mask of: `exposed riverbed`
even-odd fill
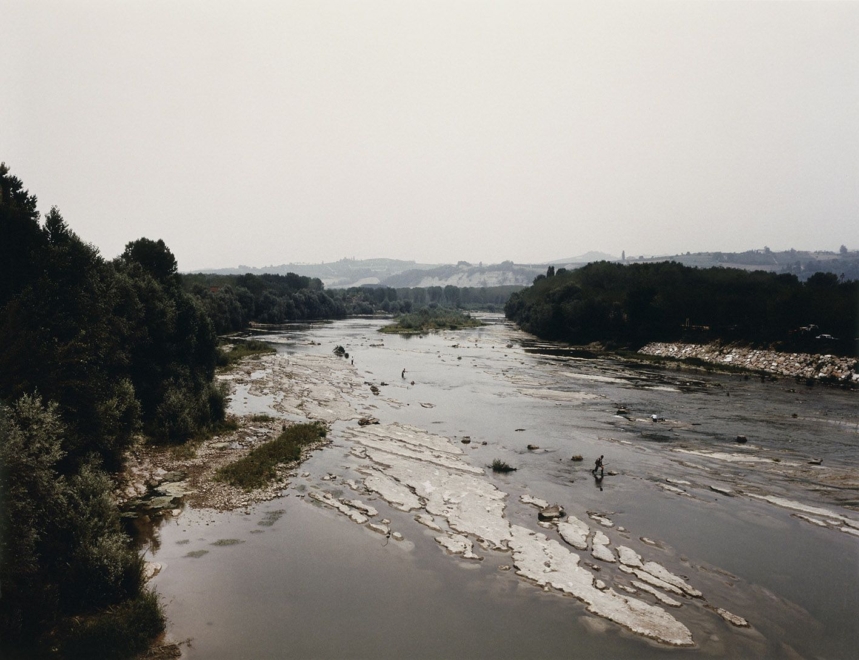
[[[499,321],[482,328],[408,338],[377,333],[381,320],[354,320],[289,329],[267,337],[279,350],[231,374],[233,413],[246,416],[263,413],[286,420],[321,419],[331,424],[330,443],[270,492],[271,500],[224,513],[187,506],[176,517],[168,517],[151,540],[147,558],[164,566],[153,582],[165,599],[173,640],[192,639],[184,654],[190,658],[491,657],[855,657],[859,603],[859,411],[855,393],[778,381],[765,384],[738,376],[698,375],[598,358],[584,359],[533,339]],[[597,455],[605,455],[606,476],[598,483],[589,472]],[[487,468],[497,458],[517,469],[502,476]],[[549,504],[561,504],[563,516],[537,516]],[[332,355],[336,345],[345,346],[349,359]],[[358,425],[370,416],[380,424]]]

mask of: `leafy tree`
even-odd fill
[[[173,254],[161,239],[155,241],[145,238],[141,238],[127,244],[124,251],[119,259],[127,263],[139,263],[145,271],[161,284],[171,284],[177,281],[178,264]]]
[[[697,341],[736,340],[793,350],[817,351],[820,347],[809,338],[795,332],[797,328],[813,323],[843,341],[826,346],[827,352],[855,353],[854,333],[859,314],[855,302],[859,293],[859,282],[841,280],[832,273],[817,273],[804,284],[792,275],[718,268],[697,269],[670,262],[625,265],[599,262],[571,272],[557,272],[553,278],[538,277],[533,286],[512,295],[505,306],[506,315],[526,330],[542,337],[580,343],[598,341],[636,347],[651,341],[675,341],[687,338]]]
[[[91,614],[138,596],[142,588],[142,560],[130,546],[120,526],[119,516],[112,499],[110,480],[94,461],[89,461],[70,476],[63,473],[63,436],[65,432],[56,404],[45,405],[39,396],[23,395],[12,407],[0,407],[0,608],[0,639],[5,646],[33,645],[63,617],[81,614]]]

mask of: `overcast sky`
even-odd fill
[[[74,230],[111,259],[136,237],[164,238],[183,269],[387,257],[427,262],[544,262],[593,250],[630,255],[722,250],[859,248],[859,3],[789,2],[407,2],[363,2],[87,1],[48,2],[0,0],[0,157],[37,197],[43,213],[56,204]]]

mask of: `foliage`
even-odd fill
[[[193,430],[218,423],[223,405],[211,385],[217,355],[215,330],[198,301],[180,289],[174,257],[162,242],[142,239],[128,244],[121,258],[107,263],[94,248],[77,237],[54,207],[40,225],[35,201],[3,165],[0,176],[3,196],[0,200],[0,231],[18,243],[4,242],[4,249],[28,256],[24,266],[17,257],[0,263],[0,327],[0,397],[8,401],[38,390],[47,400],[55,401],[68,432],[63,447],[69,463],[81,460],[88,453],[95,450],[111,468],[118,466],[123,449],[141,427],[154,436],[181,441]],[[189,423],[167,424],[166,411],[178,411]]]
[[[326,427],[318,422],[294,425],[285,429],[276,439],[256,447],[245,457],[223,467],[216,472],[216,478],[247,491],[263,487],[276,477],[278,465],[296,462],[301,458],[302,449],[317,442],[327,435]]]
[[[381,332],[390,333],[413,334],[445,329],[455,330],[470,327],[477,327],[483,325],[480,321],[458,310],[435,307],[428,307],[412,313],[399,316],[393,324],[380,328]]]
[[[178,264],[172,252],[168,249],[163,240],[153,241],[146,238],[142,238],[128,244],[119,259],[127,263],[139,263],[149,275],[162,284],[168,284],[176,281]]]
[[[152,641],[165,630],[165,622],[156,594],[151,591],[144,591],[135,597],[94,615],[76,617],[66,622],[62,627],[60,633],[60,654],[70,660],[88,660],[94,658],[102,660],[120,660],[136,656],[147,649]]]
[[[186,290],[198,298],[212,321],[218,333],[226,333],[245,329],[251,322],[273,324],[293,321],[343,318],[348,315],[396,314],[412,312],[429,305],[496,311],[502,307],[513,292],[520,290],[521,286],[475,287],[440,286],[421,288],[394,288],[379,286],[354,287],[346,289],[324,290],[321,280],[288,273],[284,275],[264,274],[226,275],[200,274],[184,275],[181,279]]]
[[[432,305],[443,307],[495,311],[503,307],[511,294],[524,288],[520,286],[474,287],[458,287],[449,285],[444,287],[438,286],[406,288],[395,288],[376,286],[355,287],[330,291],[329,295],[342,302],[348,315],[367,315],[379,313],[393,314],[410,313]]]
[[[501,473],[507,473],[517,470],[513,467],[507,463],[499,459],[494,459],[491,465],[492,472]]]
[[[336,318],[345,318],[346,311],[342,303],[323,290],[322,282],[318,279],[289,273],[285,275],[273,274],[216,275],[196,274],[183,276],[183,287],[200,301],[218,333],[224,333],[242,330],[251,322],[270,324],[279,324],[291,321]]]
[[[228,367],[247,357],[275,353],[275,349],[264,342],[252,339],[250,340],[236,340],[231,350],[226,350],[220,349],[218,355],[218,366],[223,367]]]
[[[0,582],[2,593],[0,600],[0,640],[11,646],[37,644],[55,626],[75,615],[92,615],[140,596],[142,588],[142,559],[130,546],[120,526],[119,515],[111,497],[111,481],[94,460],[85,461],[73,474],[62,474],[64,454],[61,443],[66,432],[55,403],[44,405],[39,397],[24,394],[13,407],[0,407]]]
[[[164,625],[156,600],[143,591],[142,561],[121,529],[109,472],[121,466],[123,453],[139,430],[166,442],[180,441],[221,424],[227,407],[223,390],[212,383],[217,357],[217,335],[201,303],[182,289],[175,258],[163,242],[141,239],[129,243],[121,256],[110,263],[71,230],[55,207],[41,220],[36,201],[4,165],[0,165],[0,394],[0,632],[3,648],[35,649],[39,644],[62,647],[73,620],[104,630],[119,626],[122,639],[148,639]],[[125,610],[133,630],[121,627],[114,617]],[[98,650],[87,657],[108,657]]]
[[[505,307],[505,314],[527,331],[544,338],[582,344],[598,341],[611,345],[636,348],[652,341],[742,341],[789,350],[854,354],[859,282],[841,281],[836,276],[819,273],[803,284],[794,276],[720,268],[698,269],[671,262],[625,265],[600,261],[577,270],[539,279],[533,286],[513,295]],[[835,336],[839,341],[818,337],[825,334]]]

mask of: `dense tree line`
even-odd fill
[[[518,286],[473,287],[448,286],[414,287],[395,288],[380,286],[370,286],[333,290],[329,294],[342,301],[349,315],[384,313],[398,314],[411,312],[429,306],[493,311],[502,309],[511,294],[523,288]]]
[[[270,324],[279,324],[292,321],[345,318],[347,311],[341,300],[325,291],[321,280],[289,273],[285,275],[276,274],[210,275],[203,274],[183,275],[184,288],[199,300],[218,333],[225,333],[244,329],[252,322]]]
[[[855,355],[859,293],[859,281],[843,281],[834,274],[818,273],[802,283],[794,275],[721,268],[697,269],[670,262],[624,265],[600,261],[574,271],[559,270],[537,278],[533,286],[512,295],[505,307],[506,315],[527,331],[544,338],[580,343],[597,341],[636,348],[652,341],[741,341],[784,349]]]
[[[293,274],[256,274],[237,275],[195,274],[181,276],[185,290],[197,297],[219,333],[226,333],[243,329],[251,323],[279,324],[292,321],[343,318],[356,315],[389,314],[408,313],[429,305],[470,309],[500,310],[512,292],[519,290],[520,286],[474,287],[438,286],[422,288],[395,288],[380,286],[370,286],[325,290],[320,279]]]
[[[225,415],[225,398],[212,381],[217,358],[217,335],[201,303],[182,289],[175,258],[163,242],[143,239],[129,243],[121,256],[109,262],[71,230],[55,207],[42,220],[34,197],[0,164],[0,348],[0,642],[5,648],[36,643],[58,646],[50,636],[73,621],[78,632],[62,639],[81,642],[83,631],[98,628],[92,623],[126,608],[148,627],[145,637],[164,625],[155,598],[143,591],[140,560],[120,528],[118,514],[110,495],[110,472],[121,465],[123,452],[140,430],[159,441],[181,441],[219,423]]]

